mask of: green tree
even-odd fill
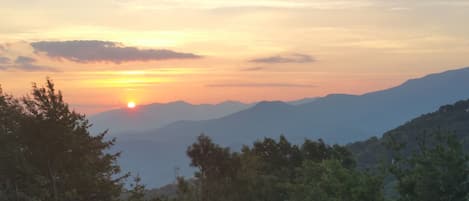
[[[9,95],[3,93],[0,87],[0,200],[30,200],[34,198],[34,195],[38,193],[38,186],[34,186],[34,178],[29,176],[32,174],[33,169],[26,159],[24,154],[26,149],[23,145],[19,143],[19,133],[21,120],[23,116],[22,108],[18,100]]]
[[[191,166],[198,168],[198,171],[195,176],[198,183],[200,199],[199,200],[204,201],[227,200],[233,199],[232,195],[236,195],[232,191],[231,187],[235,184],[237,172],[240,164],[238,155],[230,152],[229,148],[225,148],[213,143],[211,139],[207,136],[202,134],[197,138],[197,142],[193,144],[188,148],[187,153],[191,160]]]
[[[2,94],[0,99],[1,121],[2,130],[0,134],[0,143],[14,148],[7,152],[7,157],[1,160],[0,164],[11,164],[6,169],[10,174],[7,179],[1,182],[2,191],[13,192],[14,200],[25,200],[64,201],[68,200],[85,201],[93,200],[108,201],[117,199],[121,192],[122,186],[122,180],[127,176],[117,177],[120,172],[120,167],[115,163],[120,153],[111,153],[107,150],[114,144],[115,140],[105,141],[106,132],[96,135],[91,135],[88,131],[90,125],[84,115],[71,110],[64,100],[61,92],[55,90],[53,82],[48,79],[45,87],[39,87],[34,83],[31,95],[23,98],[19,101]],[[2,113],[8,113],[5,117]]]
[[[378,179],[374,180],[370,177],[355,172],[353,159],[350,153],[344,148],[338,145],[328,146],[322,141],[314,141],[306,140],[302,146],[291,144],[284,136],[280,136],[279,140],[268,138],[256,142],[250,147],[244,145],[240,153],[233,152],[212,142],[208,136],[201,135],[194,144],[189,147],[187,153],[191,160],[191,165],[197,167],[199,171],[195,174],[195,179],[189,183],[184,180],[179,180],[178,193],[178,200],[185,201],[193,201],[220,200],[229,201],[233,200],[256,201],[278,201],[291,200],[292,195],[300,197],[300,195],[291,193],[293,189],[302,185],[295,185],[306,173],[297,170],[302,169],[305,161],[313,162],[319,164],[327,160],[334,160],[345,174],[344,178],[348,179],[350,183],[355,179],[359,181],[341,188],[354,187],[353,193],[343,193],[342,198],[353,195],[358,199],[365,198],[369,200],[365,195],[376,193],[371,195],[380,194]],[[330,184],[325,179],[322,185]],[[320,174],[330,173],[324,171]],[[338,177],[342,175],[331,175]],[[368,185],[362,188],[363,185]]]
[[[316,162],[308,160],[304,162],[301,168],[299,169],[300,175],[294,183],[289,186],[290,200],[295,201],[302,201],[306,200],[313,201],[367,201],[378,201],[383,200],[382,189],[382,178],[368,174],[349,169],[343,166],[342,162],[333,158],[332,160],[324,160],[320,162]]]
[[[285,186],[296,178],[295,168],[301,166],[303,158],[299,147],[290,143],[282,134],[278,141],[271,138],[265,138],[261,141],[255,141],[251,148],[247,147],[243,150],[242,154],[246,161],[250,163],[248,167],[253,168],[251,171],[244,170],[243,174],[251,172],[256,174],[252,179],[245,178],[245,182],[253,186],[248,191],[251,196],[249,200],[258,200],[281,201],[288,199],[288,190]]]
[[[428,201],[466,201],[469,197],[469,171],[468,167],[469,157],[465,154],[460,141],[455,136],[447,134],[437,133],[429,139],[423,138],[419,139],[419,151],[415,153],[410,157],[396,157],[393,165],[391,171],[398,180],[397,189],[400,195],[399,201],[419,201],[423,200]]]

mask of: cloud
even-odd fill
[[[0,56],[0,64],[8,64],[12,61],[7,57]]]
[[[15,59],[14,63],[11,63],[10,59],[6,58],[6,62],[2,63],[0,62],[0,70],[5,70],[14,69],[24,71],[41,71],[58,72],[58,70],[54,68],[51,67],[34,64],[36,61],[36,59],[29,57],[23,56],[19,56]],[[1,60],[2,57],[0,57],[0,61]]]
[[[299,54],[295,53],[297,54],[281,55],[259,58],[250,60],[250,62],[261,63],[310,63],[315,61],[315,60],[312,56],[304,54]]]
[[[331,9],[337,10],[335,9],[360,8],[373,6],[375,3],[369,0],[351,0],[347,1],[341,0],[267,0],[258,1],[246,0],[229,1],[231,0],[207,0],[203,1],[197,0],[156,0],[158,3],[153,0],[116,0],[118,6],[138,11],[147,11],[179,9],[195,9],[210,10],[231,8],[235,9],[250,8],[279,8],[277,9],[294,8]]]
[[[108,62],[117,63],[133,61],[167,60],[168,59],[196,59],[202,57],[198,55],[190,53],[182,53],[164,49],[139,49],[135,47],[126,47],[119,43],[107,41],[87,40],[77,40],[73,41],[43,41],[31,43],[31,45],[37,53],[44,53],[51,58],[66,59],[72,61],[81,63],[96,62]]]
[[[36,59],[30,57],[20,56],[15,60],[16,65],[17,64],[30,64],[36,62]]]
[[[224,87],[239,88],[252,87],[256,88],[257,87],[276,88],[311,88],[316,87],[315,85],[305,84],[285,83],[223,83],[221,84],[210,84],[205,86],[208,87]]]
[[[263,67],[247,67],[249,68],[244,68],[240,70],[242,71],[258,71],[266,69]]]

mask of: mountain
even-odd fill
[[[442,106],[437,111],[423,115],[385,133],[381,138],[373,137],[367,140],[348,144],[347,147],[355,156],[357,160],[357,164],[360,168],[365,169],[374,168],[382,162],[390,162],[391,158],[391,150],[385,145],[393,141],[399,143],[405,143],[405,147],[404,152],[409,153],[414,151],[418,148],[417,139],[422,138],[426,135],[433,134],[437,132],[444,132],[453,134],[463,141],[467,151],[469,151],[469,100],[455,102],[455,104]]]
[[[178,121],[193,121],[215,119],[252,107],[255,103],[249,104],[233,101],[228,101],[217,104],[201,104],[197,105],[188,103],[183,101],[174,101],[176,102],[162,103],[156,103],[145,105],[132,109],[123,108],[104,112],[94,115],[89,118],[93,126],[90,130],[94,133],[98,133],[110,128],[110,132],[114,137],[126,133],[139,132],[159,128]],[[299,105],[312,102],[317,98],[304,98],[299,100],[295,100],[287,103],[293,105]]]
[[[348,144],[346,147],[352,152],[356,159],[358,168],[363,169],[378,169],[384,164],[391,164],[394,151],[387,145],[396,143],[405,145],[401,151],[401,156],[410,156],[419,149],[419,139],[427,139],[427,143],[432,141],[431,135],[438,133],[448,133],[456,135],[463,143],[466,153],[469,153],[469,100],[464,100],[451,105],[447,105],[440,107],[437,111],[423,115],[385,133],[381,138],[373,137],[367,140]],[[385,180],[385,194],[389,197],[394,197],[398,194],[395,190],[395,180],[391,179]]]
[[[252,106],[251,104],[246,104],[239,102],[229,101],[214,105],[206,104],[195,105],[182,101],[175,101],[177,102],[163,103],[156,103],[137,107],[133,109],[121,109],[113,110],[97,114],[90,117],[90,121],[93,123],[92,132],[100,132],[110,128],[111,135],[118,135],[124,133],[136,132],[159,128],[174,122],[182,120],[204,120],[217,118],[246,109]]]
[[[380,135],[386,131],[396,127],[422,114],[434,111],[443,105],[469,98],[469,67],[436,74],[432,74],[418,79],[410,80],[396,87],[381,91],[359,95],[335,94],[320,98],[308,103],[298,105],[294,105],[281,102],[261,102],[252,107],[220,118],[200,121],[179,121],[155,130],[142,132],[134,139],[121,140],[115,148],[124,151],[121,161],[123,168],[139,172],[149,185],[161,185],[174,180],[174,167],[178,166],[183,175],[190,175],[191,169],[187,167],[189,163],[185,153],[187,146],[193,142],[199,133],[205,133],[213,138],[216,143],[237,149],[242,145],[264,137],[276,137],[282,133],[293,142],[299,142],[306,138],[314,139],[321,138],[330,143],[339,143],[344,144]]]
[[[296,105],[300,105],[313,102],[314,101],[318,98],[315,97],[307,97],[309,98],[305,98],[301,99],[288,102],[288,104],[298,106]]]

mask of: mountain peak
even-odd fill
[[[171,105],[192,105],[192,104],[182,100],[178,100],[176,101],[169,102],[166,104]]]
[[[463,68],[449,70],[442,72],[429,74],[425,76],[408,80],[401,85],[402,86],[414,84],[419,83],[428,82],[426,81],[431,80],[434,82],[442,81],[444,82],[455,81],[451,79],[466,79],[469,74],[469,67],[465,67]]]
[[[251,109],[256,110],[277,110],[283,108],[289,107],[293,107],[293,106],[281,101],[262,101],[258,103]]]

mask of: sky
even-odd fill
[[[433,73],[469,66],[469,0],[442,1],[438,0],[339,0],[108,0],[85,0],[75,1],[53,0],[0,0],[0,83],[3,91],[18,96],[27,94],[33,82],[43,84],[48,77],[54,81],[72,107],[82,113],[91,114],[115,108],[125,107],[128,101],[144,104],[182,100],[192,103],[217,103],[229,100],[252,102],[263,100],[293,100],[305,97],[316,97],[334,93],[362,94],[395,86],[409,79]]]

